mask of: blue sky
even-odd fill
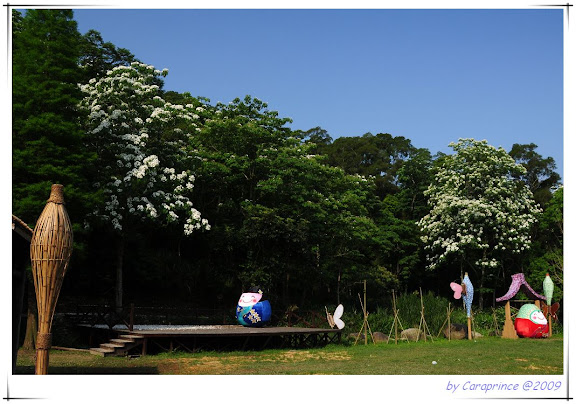
[[[514,143],[536,143],[540,154],[553,157],[557,163],[559,173],[563,175],[563,9],[531,9],[469,10],[353,10],[349,9],[257,10],[204,9],[200,10],[77,9],[75,15],[81,34],[92,28],[102,33],[104,40],[128,49],[144,62],[169,70],[164,89],[208,97],[213,103],[230,101],[248,94],[261,99],[282,116],[293,118],[292,128],[305,130],[317,126],[324,127],[333,138],[383,132],[411,139],[413,146],[429,148],[431,152],[451,152],[448,144],[461,138],[487,139],[489,143],[509,150]]]

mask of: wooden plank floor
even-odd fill
[[[255,328],[232,325],[228,326],[217,326],[217,328],[202,327],[186,329],[182,328],[174,329],[167,328],[149,329],[140,330],[136,329],[132,331],[122,331],[125,333],[140,335],[147,337],[178,337],[192,337],[196,336],[209,337],[224,337],[228,336],[232,337],[251,336],[265,336],[307,334],[337,334],[342,330],[325,328],[284,327],[265,327]]]
[[[172,351],[176,349],[182,349],[189,352],[194,352],[205,349],[228,350],[240,349],[289,348],[311,348],[328,344],[340,340],[342,331],[338,329],[322,328],[284,327],[263,327],[255,328],[238,325],[196,326],[135,326],[133,332],[126,329],[115,329],[111,331],[127,335],[131,335],[141,338],[142,343],[140,351],[143,356],[153,351]]]

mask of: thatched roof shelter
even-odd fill
[[[33,231],[26,223],[16,216],[12,214],[12,229],[15,233],[19,235],[27,241],[30,242],[32,237]]]

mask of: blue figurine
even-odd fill
[[[243,293],[239,299],[236,311],[236,316],[239,323],[244,326],[251,327],[259,327],[264,325],[270,321],[271,317],[271,307],[269,301],[261,301],[263,292],[259,287],[254,287],[247,292]]]

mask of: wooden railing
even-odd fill
[[[119,310],[111,305],[101,304],[94,305],[77,305],[74,307],[59,308],[59,312],[64,314],[72,321],[77,324],[84,324],[92,326],[99,325],[104,325],[111,329],[117,325],[123,325],[132,331],[134,324],[200,324],[204,325],[211,324],[235,324],[234,310],[210,309],[195,307],[138,306],[133,304]]]

